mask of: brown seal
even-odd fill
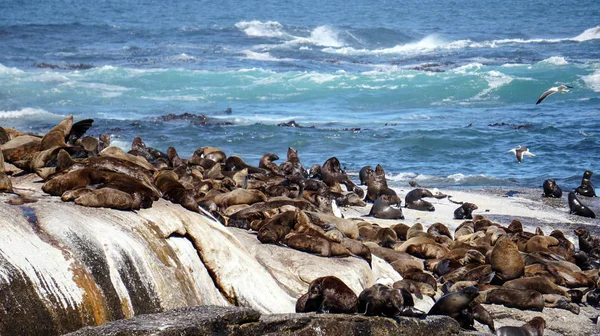
[[[199,212],[198,204],[196,202],[194,198],[193,190],[188,190],[179,182],[176,174],[170,170],[162,170],[155,176],[155,184],[162,193],[164,198],[174,203],[179,204],[190,211]]]
[[[5,171],[5,164],[4,157],[1,150],[0,153],[0,192],[8,192],[12,193],[13,191],[12,183]]]
[[[94,169],[92,168],[84,168],[68,172],[55,176],[49,180],[45,182],[42,186],[42,190],[47,193],[54,196],[61,196],[65,192],[73,189],[80,188],[88,186],[91,182],[91,176]]]
[[[543,336],[546,324],[545,320],[541,317],[534,317],[534,318],[520,327],[512,326],[504,326],[499,328],[496,332],[496,336]]]
[[[369,177],[370,176],[375,173],[375,170],[370,166],[365,166],[361,168],[359,172],[359,177],[361,185],[367,185],[367,184]]]
[[[474,203],[465,202],[458,208],[454,211],[454,219],[471,219],[473,218],[472,213],[474,210],[478,209],[477,205],[473,204]]]
[[[306,170],[302,165],[299,159],[298,152],[289,146],[287,153],[287,161],[280,163],[280,169],[284,175],[293,175],[302,177],[307,178],[308,174]]]
[[[404,305],[402,293],[399,289],[393,289],[386,285],[377,283],[370,287],[363,290],[358,297],[359,304],[358,305],[358,312],[370,316],[381,316],[392,317],[398,315],[401,309]]]
[[[435,236],[441,236],[439,235],[445,236],[451,239],[452,239],[452,236],[447,226],[441,223],[437,222],[429,226],[429,227],[426,232]]]
[[[277,164],[273,162],[280,159],[279,158],[276,154],[272,153],[267,153],[262,156],[259,163],[259,168],[266,169],[264,170],[269,171],[273,174],[276,175],[283,176],[283,174],[281,170]]]
[[[441,297],[433,306],[428,313],[428,315],[445,315],[453,317],[457,317],[460,312],[468,308],[472,301],[479,295],[479,290],[475,287],[466,287],[460,291],[447,294]]]
[[[523,310],[532,309],[530,310],[542,311],[544,307],[544,300],[543,296],[540,292],[533,290],[516,289],[504,287],[499,287],[501,288],[492,289],[485,293],[485,303],[492,304],[499,304],[511,308],[517,308]]]
[[[233,205],[244,204],[248,204],[250,205],[259,202],[263,202],[267,201],[267,197],[259,190],[253,189],[238,189],[240,188],[215,196],[214,200],[218,206],[224,209],[228,207]]]
[[[574,231],[578,238],[579,249],[587,253],[588,253],[595,248],[600,246],[600,239],[592,236],[589,231],[584,227],[577,227]]]
[[[524,263],[519,253],[519,250],[516,244],[509,239],[505,238],[497,241],[492,250],[490,257],[490,262],[493,270],[496,271],[496,277],[503,282],[518,278],[524,273]]]
[[[568,293],[557,285],[550,281],[548,278],[540,276],[533,277],[521,278],[516,279],[506,282],[503,286],[508,288],[534,290],[539,292],[542,294],[556,294],[568,297]]]
[[[427,197],[433,197],[433,194],[429,190],[421,188],[417,188],[410,191],[406,194],[405,199],[405,206],[410,209],[418,210],[423,211],[435,211],[435,207],[429,202],[422,199],[422,198]]]
[[[104,188],[92,190],[81,195],[74,200],[75,204],[91,207],[103,207],[122,210],[132,210],[134,201],[130,194],[113,188]]]
[[[591,181],[591,178],[593,174],[594,173],[588,170],[584,172],[580,186],[576,188],[575,192],[580,195],[590,197],[596,197],[595,190],[593,185]]]
[[[393,207],[389,195],[380,195],[375,201],[369,212],[369,216],[372,216],[376,218],[385,219],[403,219],[405,218],[400,208]]]
[[[318,254],[324,257],[328,257],[336,255],[340,255],[339,249],[337,251],[333,251],[333,245],[337,244],[336,247],[339,247],[339,244],[335,243],[330,242],[325,238],[302,233],[290,232],[282,240],[288,247],[305,252]],[[346,249],[346,253],[341,253],[345,256],[349,256],[350,254]]]
[[[67,145],[65,141],[71,131],[73,124],[73,116],[69,116],[62,121],[45,134],[41,141],[40,146],[40,151],[51,149],[57,147],[66,147]]]
[[[341,313],[352,314],[357,312],[358,308],[358,298],[356,295],[343,281],[336,277],[332,276],[327,276],[318,278],[312,281],[308,289],[308,297],[306,300],[305,307],[311,308],[316,306],[316,312],[321,313]]]
[[[576,197],[574,192],[570,192],[568,196],[568,202],[570,210],[569,214],[574,214],[579,216],[591,218],[595,218],[596,217],[594,212],[585,205]]]
[[[281,241],[287,234],[291,232],[296,224],[297,215],[295,211],[285,211],[285,212],[278,214],[264,222],[258,231],[257,239],[264,244],[268,243],[275,244]]]

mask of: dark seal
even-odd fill
[[[410,209],[425,211],[435,211],[435,207],[429,202],[422,199],[422,198],[427,197],[433,197],[433,194],[429,190],[421,188],[417,188],[412,190],[406,194],[405,199],[405,206]]]
[[[467,203],[464,203],[458,208],[454,211],[454,219],[473,219],[472,214],[472,212],[478,208],[476,204],[465,202]]]
[[[308,291],[308,295],[304,303],[304,307],[296,307],[296,309],[303,308],[300,312],[316,311],[318,313],[343,313],[352,314],[357,312],[358,308],[358,297],[343,281],[336,277],[332,276],[328,276],[318,278],[311,282]],[[316,310],[311,310],[316,308]]]
[[[574,192],[570,192],[568,196],[568,202],[570,210],[569,214],[574,214],[579,216],[591,218],[595,218],[595,213],[581,202],[576,196]]]
[[[593,185],[591,181],[591,178],[593,174],[593,172],[589,171],[585,171],[582,178],[581,185],[577,188],[576,188],[575,192],[580,195],[590,197],[596,197],[595,190]]]
[[[562,190],[556,183],[554,179],[548,179],[544,181],[543,186],[543,197],[557,198],[561,198],[562,196]]]

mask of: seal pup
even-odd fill
[[[595,190],[593,185],[591,181],[591,178],[593,174],[594,173],[588,170],[584,172],[580,186],[576,188],[575,192],[580,195],[590,197],[596,197]]]
[[[308,295],[305,306],[310,308],[317,307],[316,312],[319,313],[338,313],[353,314],[358,311],[358,298],[354,292],[341,280],[334,276],[326,276],[315,279],[311,282],[308,289]]]
[[[543,192],[542,196],[544,197],[557,198],[561,198],[562,196],[562,190],[556,183],[554,179],[548,179],[544,181],[543,186]]]
[[[533,157],[535,156],[533,153],[529,152],[529,149],[520,145],[518,146],[520,147],[512,149],[507,152],[513,152],[519,164],[520,163],[521,163],[523,159],[523,156],[528,156]]]
[[[536,105],[540,103],[544,100],[549,96],[555,93],[559,92],[564,94],[565,93],[569,92],[570,91],[566,89],[568,88],[572,88],[572,86],[564,85],[560,85],[557,87],[552,87],[543,93],[539,98],[536,103]]]
[[[410,191],[406,194],[405,199],[405,206],[410,209],[425,211],[435,211],[435,207],[429,202],[422,199],[422,198],[427,197],[433,197],[433,194],[429,190],[421,188],[417,188]]]
[[[570,192],[568,196],[568,202],[570,210],[569,213],[584,217],[593,218],[595,218],[595,213],[590,209],[586,206],[576,197],[574,192]]]
[[[495,335],[498,336],[543,336],[546,324],[545,320],[541,317],[534,317],[534,318],[520,327],[512,326],[504,326],[497,329]]]
[[[477,205],[473,204],[474,203],[465,202],[458,208],[454,211],[454,219],[473,219],[472,214],[474,210],[478,209]]]

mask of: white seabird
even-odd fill
[[[529,152],[528,148],[526,147],[522,147],[520,144],[518,148],[515,148],[508,151],[514,153],[516,157],[518,162],[521,163],[523,158],[523,155],[532,157],[535,156],[533,153]]]
[[[557,87],[553,87],[543,93],[540,97],[536,103],[536,105],[542,102],[548,96],[558,92],[563,93],[569,92],[570,91],[565,89],[569,88],[573,88],[571,87],[573,86],[561,85]]]

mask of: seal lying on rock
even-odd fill
[[[534,318],[520,327],[512,326],[504,326],[498,329],[495,334],[497,336],[543,336],[546,324],[545,320],[541,317],[534,317]]]
[[[454,211],[454,219],[473,219],[472,214],[472,212],[478,208],[476,204],[465,202],[467,203],[464,203],[458,208]]]
[[[445,295],[440,298],[429,311],[427,315],[445,315],[450,316],[456,318],[460,313],[462,311],[468,308],[471,303],[479,294],[479,292],[476,287],[470,286],[457,292],[453,292]]]
[[[595,213],[585,205],[576,197],[574,192],[570,192],[568,196],[568,200],[570,211],[569,213],[584,217],[593,218],[595,218]]]
[[[325,276],[313,280],[309,286],[308,293],[303,295],[298,301],[296,307],[296,312],[306,312],[315,311],[319,313],[338,313],[353,314],[358,311],[358,298],[354,292],[341,280],[334,276]]]

